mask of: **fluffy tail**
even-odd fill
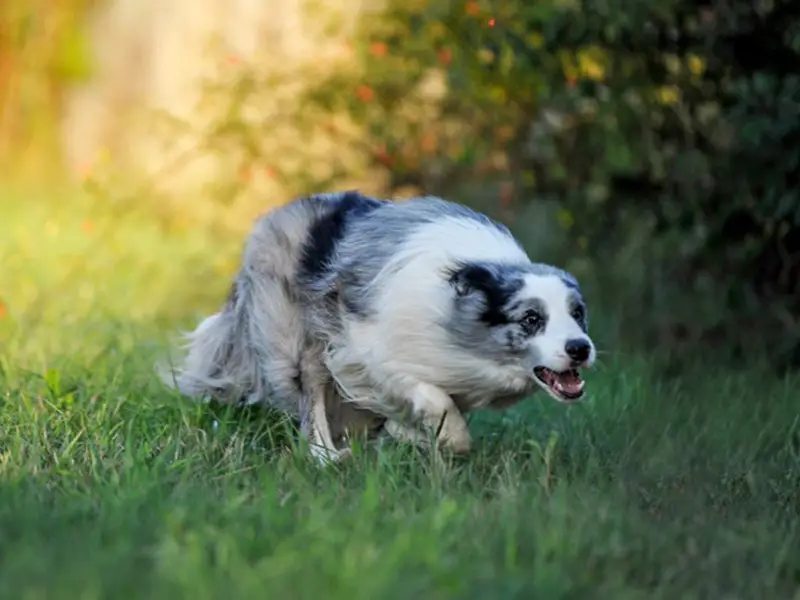
[[[223,310],[205,320],[185,338],[187,353],[178,369],[161,369],[163,382],[188,396],[212,398],[222,402],[266,403],[297,414],[305,414],[306,390],[301,375],[313,367],[302,368],[304,357],[309,351],[309,325],[297,291],[297,269],[304,256],[305,243],[314,224],[337,207],[341,198],[311,197],[274,209],[256,223],[243,252],[242,266]],[[315,382],[323,375],[310,377]]]
[[[166,385],[187,396],[207,400],[213,399],[225,403],[243,403],[251,404],[266,400],[265,380],[261,373],[261,366],[256,347],[250,343],[250,327],[235,284],[231,296],[222,311],[204,319],[195,330],[184,335],[185,342],[182,348],[186,354],[179,366],[161,364],[158,368],[159,376]]]

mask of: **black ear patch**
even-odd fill
[[[454,270],[450,276],[450,282],[454,287],[458,296],[465,296],[475,292],[484,292],[496,286],[494,275],[488,267],[477,264],[470,264]]]
[[[579,291],[580,287],[578,282],[576,278],[571,274],[567,272],[562,272],[561,278],[566,287],[574,291]]]
[[[570,306],[570,315],[576,322],[584,333],[588,333],[588,318],[585,305],[580,296],[574,296]]]
[[[477,293],[483,298],[483,310],[480,317],[483,322],[490,326],[494,326],[507,324],[511,321],[504,310],[512,297],[522,286],[522,280],[516,277],[506,276],[502,269],[492,265],[476,263],[470,263],[457,268],[451,272],[449,280],[459,298],[463,298]]]

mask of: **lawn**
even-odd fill
[[[272,414],[241,414],[192,404],[160,386],[151,368],[175,330],[192,324],[222,299],[235,266],[240,242],[189,230],[166,231],[144,217],[103,215],[79,202],[60,204],[5,194],[0,232],[0,596],[13,599],[176,598],[358,599],[453,598],[800,598],[800,427],[797,379],[774,380],[744,363],[736,373],[707,367],[667,380],[649,357],[616,351],[597,311],[591,317],[604,358],[588,379],[590,395],[582,404],[566,407],[540,396],[507,413],[474,414],[470,422],[477,441],[471,457],[443,466],[416,452],[390,444],[360,448],[351,463],[322,470],[291,450],[295,443],[291,429]]]

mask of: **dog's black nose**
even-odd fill
[[[591,351],[590,343],[585,338],[569,339],[565,345],[565,352],[575,363],[582,363],[588,359]]]

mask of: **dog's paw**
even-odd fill
[[[471,446],[471,436],[467,425],[463,418],[452,418],[449,414],[445,419],[438,436],[437,445],[441,448],[459,454],[464,454],[469,453]]]
[[[458,454],[469,454],[471,447],[471,436],[467,433],[459,433],[457,435],[449,436],[440,435],[437,444],[439,448],[445,450]]]
[[[465,454],[469,452],[471,447],[471,437],[466,422],[461,418],[455,418],[448,416],[442,424],[434,444],[437,448],[458,454]],[[385,432],[391,437],[398,441],[415,444],[421,447],[430,447],[435,432],[432,427],[428,432],[390,419],[385,426]]]

